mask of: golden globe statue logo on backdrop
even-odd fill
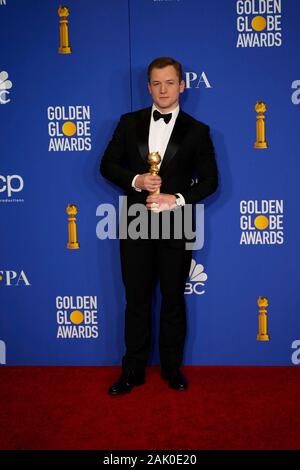
[[[268,148],[268,144],[266,140],[265,114],[267,107],[265,103],[261,101],[257,101],[255,106],[255,110],[257,114],[256,119],[257,119],[256,124],[256,140],[254,144],[254,148],[260,149],[264,149]]]
[[[77,231],[76,216],[78,212],[78,207],[74,204],[69,204],[66,209],[66,213],[68,214],[68,241],[66,247],[69,249],[79,249],[80,246],[77,239]]]
[[[236,0],[237,30],[238,34],[236,46],[244,48],[249,47],[280,47],[282,44],[281,8],[281,0]]]
[[[256,339],[259,341],[269,341],[270,337],[268,333],[268,322],[267,311],[268,301],[267,297],[263,297],[259,296],[257,300],[257,304],[259,308],[258,325],[258,333]]]
[[[73,51],[72,50],[69,43],[69,23],[68,25],[69,8],[66,6],[62,6],[60,5],[58,9],[58,15],[60,19],[60,45],[57,51],[61,54],[69,54]]]

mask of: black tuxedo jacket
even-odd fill
[[[160,192],[170,194],[181,193],[185,199],[186,204],[199,202],[216,190],[218,183],[218,175],[213,146],[209,133],[209,127],[184,112],[180,111],[175,123],[170,139],[161,164],[159,174],[162,179]],[[149,172],[149,166],[147,160],[149,151],[148,142],[151,113],[151,107],[134,112],[128,113],[122,116],[110,142],[106,149],[101,162],[100,171],[103,176],[123,189],[128,197],[128,206],[135,203],[145,204],[149,192],[144,190],[138,193],[131,185],[135,175]],[[197,182],[192,185],[192,180],[197,178]]]

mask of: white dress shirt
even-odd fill
[[[161,118],[156,121],[154,120],[153,115],[154,110],[159,111],[153,103],[151,114],[148,142],[149,150],[150,153],[154,152],[158,152],[161,157],[161,161],[158,168],[160,168],[167,147],[175,124],[177,118],[179,113],[179,105],[171,111],[172,115],[171,120],[167,123]],[[175,193],[179,198],[179,204],[184,206],[185,202],[184,197],[179,193]],[[135,187],[135,180],[140,175],[136,175],[132,181],[132,186],[138,191],[142,190],[139,188]]]

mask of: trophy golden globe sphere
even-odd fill
[[[68,17],[69,15],[69,8],[65,6],[61,6],[61,4],[58,9],[58,15],[61,17]]]
[[[152,176],[158,175],[159,171],[158,165],[159,165],[161,161],[161,156],[160,158],[159,152],[153,152],[148,155],[148,163],[150,167],[149,171]]]
[[[161,158],[158,152],[153,152],[148,155],[148,164],[152,166],[160,164]]]
[[[69,204],[66,209],[66,213],[69,215],[76,215],[78,213],[78,209],[76,205],[74,204]]]
[[[262,297],[260,296],[257,301],[258,306],[261,307],[267,307],[268,305],[268,299],[266,297]]]
[[[255,107],[255,111],[258,113],[265,113],[267,108],[266,103],[261,101],[257,101]]]

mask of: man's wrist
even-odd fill
[[[137,174],[133,179],[132,182],[132,186],[136,191],[141,192],[142,190],[142,189],[137,187],[136,185],[136,181],[138,177],[139,176],[141,175]]]
[[[169,197],[170,197],[169,202],[170,200],[169,205],[170,209],[172,209],[177,207],[176,202],[176,196],[172,194],[170,194]]]

